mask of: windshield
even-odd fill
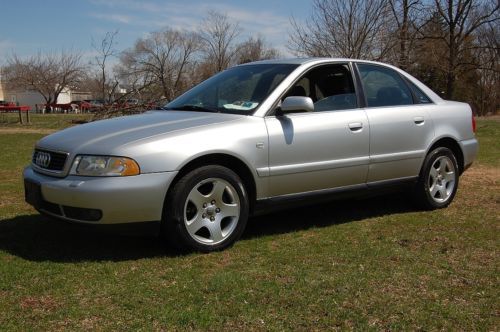
[[[214,76],[198,85],[166,105],[165,109],[200,111],[243,114],[251,114],[257,108],[285,77],[291,73],[298,65],[289,64],[258,64],[254,65],[247,65],[235,67],[224,71]]]

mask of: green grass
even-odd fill
[[[32,146],[43,134],[0,132],[0,284],[0,330],[192,330],[330,330],[334,329],[385,330],[497,330],[500,325],[499,282],[499,189],[498,146],[500,131],[496,120],[480,120],[477,125],[481,148],[478,162],[462,176],[456,201],[447,209],[429,212],[416,211],[405,195],[393,195],[369,199],[337,202],[251,219],[242,240],[230,249],[220,253],[180,255],[167,249],[152,236],[132,235],[107,229],[97,229],[49,220],[39,215],[23,202],[21,170],[29,161]]]
[[[86,121],[92,119],[92,114],[30,114],[30,123],[21,125],[19,122],[19,118],[18,114],[12,113],[0,113],[0,127],[31,129],[48,129],[46,130],[62,129],[76,124],[81,121]],[[26,115],[23,113],[23,121],[26,121]]]
[[[480,140],[480,146],[481,152],[479,155],[478,162],[497,167],[500,167],[500,117],[495,120],[478,119],[477,122],[478,139]]]

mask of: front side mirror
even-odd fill
[[[314,103],[310,97],[296,96],[289,96],[284,99],[279,108],[280,112],[278,114],[292,113],[301,112],[314,112]]]

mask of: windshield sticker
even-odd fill
[[[247,110],[255,108],[258,104],[257,102],[247,101],[235,101],[234,103],[228,104],[223,104],[224,108],[228,109],[243,110]]]

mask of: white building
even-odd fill
[[[17,103],[20,105],[26,105],[30,106],[32,110],[36,110],[36,104],[40,109],[46,102],[42,95],[35,91],[24,90],[14,89],[8,89],[6,83],[2,80],[1,71],[0,72],[0,101]],[[56,104],[66,104],[72,101],[78,100],[91,99],[90,93],[73,91],[66,87],[58,96]]]

